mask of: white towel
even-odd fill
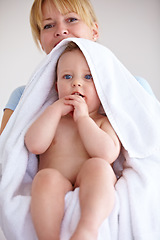
[[[120,62],[109,49],[97,43],[84,39],[72,38],[64,40],[50,53],[32,76],[17,107],[0,138],[0,151],[1,173],[2,177],[0,183],[0,225],[5,235],[7,240],[37,240],[33,226],[29,210],[30,202],[30,191],[33,178],[37,170],[37,161],[36,157],[28,152],[24,144],[24,136],[29,126],[40,113],[50,104],[57,99],[57,94],[53,87],[53,83],[55,76],[55,67],[57,60],[69,41],[74,41],[81,49],[86,58],[92,74],[98,94],[104,109],[123,146],[122,153],[125,160],[122,175],[115,186],[116,192],[116,199],[115,206],[111,214],[104,222],[99,230],[98,240],[160,240],[160,181],[159,177],[160,167],[160,103],[146,92],[124,66]],[[68,240],[75,229],[80,215],[79,199],[78,196],[79,189],[67,194],[65,200],[65,215],[62,223],[61,234],[61,240]]]

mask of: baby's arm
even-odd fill
[[[77,124],[81,138],[87,151],[91,157],[97,157],[105,159],[111,164],[112,163],[116,160],[119,154],[121,145],[119,140],[107,119],[104,118],[102,124],[101,128],[98,126],[92,118],[85,116],[87,117],[82,117],[77,120]]]
[[[84,99],[79,96],[69,96],[65,98],[66,100],[66,104],[70,104],[74,106],[73,118],[77,125],[81,138],[86,149],[86,150],[91,157],[97,157],[105,159],[110,163],[111,163],[116,160],[119,154],[120,150],[120,142],[116,134],[110,124],[107,118],[102,116],[101,126],[99,127],[93,119],[89,116],[88,109],[87,105]]]
[[[48,107],[46,109],[40,116],[30,127],[27,132],[25,136],[25,143],[29,151],[35,154],[41,154],[47,150],[47,149],[50,145],[55,135],[56,130],[59,122],[62,116],[66,115],[71,111],[73,110],[73,107],[64,104],[64,99],[60,99]]]

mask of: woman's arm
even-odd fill
[[[15,89],[10,96],[10,97],[5,107],[3,116],[1,125],[0,134],[1,134],[5,127],[12,114],[16,108],[24,91],[25,87],[24,85],[22,86],[21,86]]]
[[[0,135],[2,133],[7,123],[11,116],[14,111],[10,109],[5,109],[4,112],[3,116],[0,130]]]

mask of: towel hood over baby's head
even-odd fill
[[[75,42],[79,47],[83,53],[87,61],[92,74],[95,85],[100,99],[104,109],[113,127],[118,135],[123,146],[128,152],[131,157],[142,157],[149,156],[153,152],[160,148],[160,130],[157,116],[160,123],[160,109],[158,101],[148,94],[132,75],[114,55],[109,49],[98,43],[84,39],[70,38],[62,41],[50,54],[49,58],[52,59],[53,55],[59,56],[61,52],[65,49],[66,45],[71,41]],[[159,136],[153,129],[153,127],[159,131]]]

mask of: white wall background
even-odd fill
[[[98,16],[100,29],[100,42],[111,49],[126,67],[130,70],[132,74],[141,76],[147,79],[159,101],[160,99],[160,25],[160,0],[91,0]],[[34,70],[45,55],[37,49],[33,41],[29,24],[29,13],[33,0],[0,0],[0,121],[3,113],[3,108],[8,100],[12,90],[21,85],[26,84]],[[3,237],[0,232],[0,239],[3,240]]]

